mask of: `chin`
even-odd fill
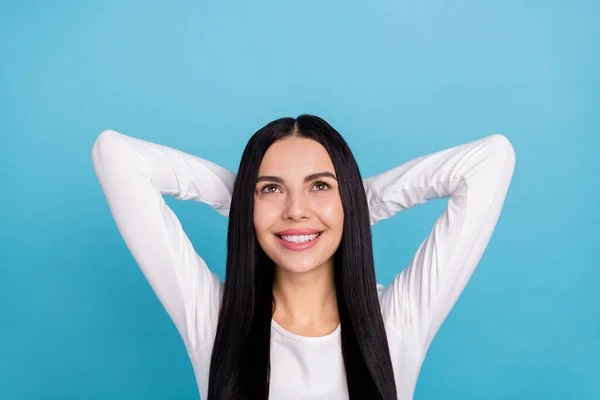
[[[332,263],[333,254],[328,257],[327,254],[323,254],[323,249],[313,248],[297,252],[281,248],[280,244],[276,242],[267,242],[265,247],[261,246],[267,255],[275,264],[277,269],[290,273],[307,273],[318,269]]]
[[[276,263],[278,269],[285,270],[283,271],[294,273],[306,273],[314,270],[318,268],[318,265],[311,264],[307,265],[305,264],[291,264],[287,263],[283,264],[278,264]]]
[[[310,257],[305,257],[303,260],[302,257],[284,256],[277,258],[281,261],[275,263],[278,269],[293,273],[306,273],[320,268],[328,264],[328,259],[327,258],[323,260]]]

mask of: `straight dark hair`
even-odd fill
[[[289,136],[297,136],[313,139],[325,147],[332,161],[337,177],[344,216],[342,239],[334,257],[334,275],[341,328],[342,350],[350,399],[396,400],[397,394],[387,339],[377,293],[368,205],[359,168],[347,144],[340,134],[323,119],[310,115],[302,115],[295,119],[287,117],[270,122],[251,137],[243,153],[233,191],[229,219],[227,240],[228,250],[224,290],[211,360],[207,400],[267,400],[269,395],[271,322],[273,313],[273,300],[274,264],[264,252],[256,239],[253,219],[254,193],[259,167],[268,148],[276,141]]]

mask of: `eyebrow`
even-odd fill
[[[320,173],[316,173],[306,176],[304,179],[304,183],[309,182],[316,179],[324,177],[328,177],[332,178],[337,181],[337,179],[335,175],[330,172],[318,172]],[[279,177],[275,176],[261,176],[257,178],[256,182],[270,181],[271,182],[283,183],[283,179]]]

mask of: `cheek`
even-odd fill
[[[333,198],[322,202],[319,205],[319,215],[321,220],[332,230],[337,231],[337,230],[341,231],[343,228],[343,224],[344,218],[343,209],[340,198]]]
[[[276,220],[278,215],[277,207],[272,204],[267,205],[263,202],[255,200],[254,208],[253,212],[254,226],[258,237],[261,237],[269,233],[269,229],[272,227]]]

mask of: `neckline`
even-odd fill
[[[276,321],[272,319],[271,322],[271,326],[283,335],[291,339],[299,341],[308,342],[320,342],[327,341],[336,336],[340,333],[341,329],[341,323],[337,326],[335,330],[328,334],[323,336],[315,336],[317,337],[309,336],[304,336],[292,333],[279,325]]]

